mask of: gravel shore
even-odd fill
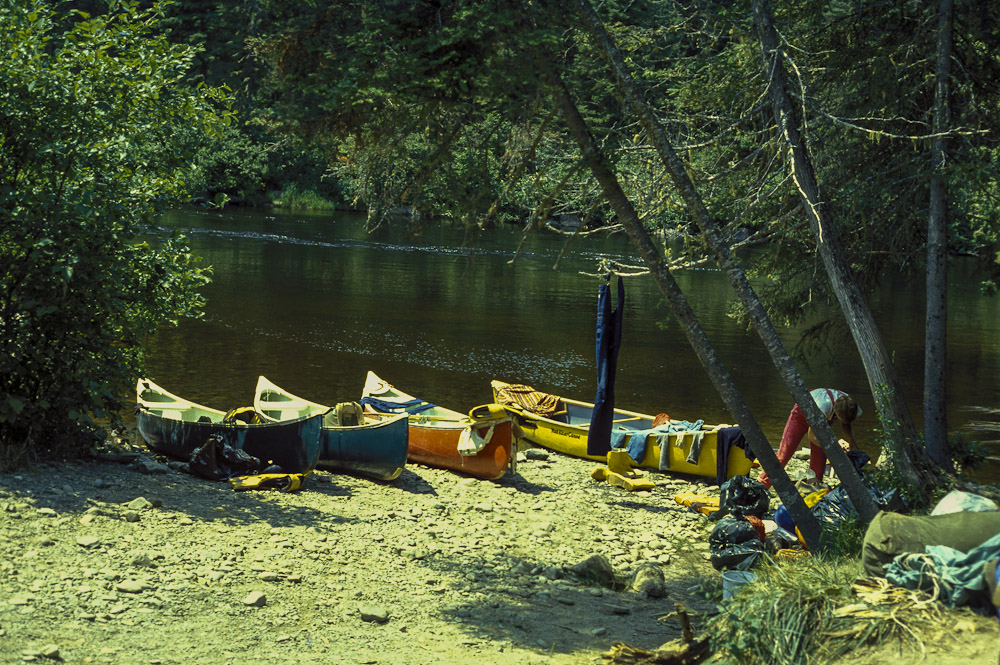
[[[235,491],[227,483],[202,480],[169,467],[142,449],[124,454],[0,475],[0,654],[3,663],[60,660],[69,663],[248,663],[527,664],[595,663],[615,641],[650,650],[680,636],[680,623],[669,616],[679,602],[693,615],[696,627],[718,607],[699,593],[699,585],[718,576],[707,561],[710,522],[673,501],[678,492],[718,493],[705,483],[651,473],[655,490],[632,493],[589,477],[596,464],[534,449],[520,453],[517,473],[493,482],[411,464],[397,480],[386,483],[318,471],[299,492]],[[614,581],[579,567],[596,554],[611,563]]]

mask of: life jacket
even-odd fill
[[[339,426],[357,426],[363,424],[364,419],[362,406],[357,402],[343,402],[337,404],[334,409]]]
[[[233,488],[238,491],[256,489],[275,489],[282,492],[292,492],[302,488],[311,471],[303,473],[293,474],[260,474],[235,477],[228,479]]]
[[[261,424],[265,422],[262,416],[252,407],[238,407],[227,412],[223,418],[223,423],[228,423],[241,422],[247,424]]]

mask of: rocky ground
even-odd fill
[[[719,607],[702,592],[718,589],[718,574],[707,562],[710,522],[672,500],[681,491],[718,492],[707,485],[654,473],[655,490],[633,494],[590,478],[594,463],[537,451],[500,482],[476,481],[451,472],[413,465],[391,484],[318,471],[299,492],[235,491],[227,483],[206,481],[166,467],[144,452],[0,475],[0,661],[131,664],[258,663],[458,664],[469,665],[596,663],[615,641],[650,650],[680,635],[680,623],[670,616],[679,602],[694,616],[696,628]],[[606,556],[617,579],[601,584],[598,571],[585,572],[580,565],[594,555]]]

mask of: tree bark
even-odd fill
[[[635,114],[668,171],[690,214],[715,254],[717,263],[726,274],[785,383],[837,472],[851,500],[863,520],[870,521],[877,512],[871,496],[845,452],[841,449],[825,416],[816,404],[757,295],[723,235],[715,219],[709,212],[684,166],[634,80],[616,46],[588,0],[577,0],[588,32],[597,43],[611,66],[625,105]]]
[[[669,304],[691,345],[730,412],[736,417],[751,449],[772,481],[773,485],[809,547],[817,551],[823,547],[823,535],[818,521],[808,508],[778,461],[768,441],[697,319],[683,292],[664,263],[659,252],[650,238],[630,201],[619,185],[618,179],[605,158],[570,93],[556,71],[550,58],[543,54],[536,54],[534,60],[581,151],[583,160],[590,169],[627,233]]]
[[[950,86],[952,47],[953,0],[940,0],[938,11],[938,23],[933,124],[934,137],[931,145],[932,169],[929,192],[930,196],[927,242],[925,351],[924,392],[923,396],[925,445],[929,457],[943,468],[951,468],[948,452],[945,406],[946,384],[945,364],[946,360],[947,288],[948,207],[947,158],[947,140],[944,134],[950,129]]]
[[[884,452],[898,476],[916,492],[925,493],[927,488],[922,475],[914,464],[921,452],[918,447],[919,439],[909,411],[903,399],[899,381],[883,338],[848,265],[836,227],[827,208],[823,203],[810,155],[799,130],[799,122],[787,90],[781,49],[768,0],[754,0],[754,16],[768,77],[770,97],[774,115],[782,140],[786,145],[791,174],[806,212],[808,222],[816,239],[818,251],[864,365],[886,441]]]

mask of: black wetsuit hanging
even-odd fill
[[[621,344],[625,291],[622,277],[618,277],[618,287],[617,308],[612,311],[610,287],[608,283],[602,284],[599,289],[596,335],[596,354],[598,383],[593,412],[587,440],[587,455],[605,456],[611,449],[610,440],[614,415],[614,386],[618,352]]]

